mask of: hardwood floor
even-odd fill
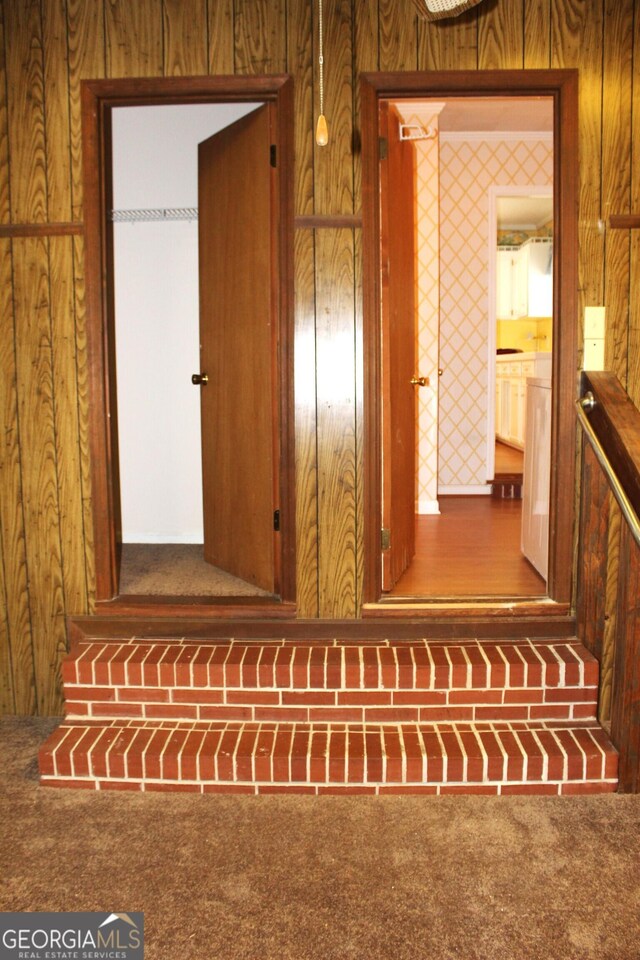
[[[496,477],[502,474],[523,474],[524,453],[500,441],[496,441],[495,450],[495,466],[494,473]]]
[[[416,552],[413,562],[387,596],[436,598],[443,597],[537,597],[546,595],[546,583],[520,552],[520,531],[522,500],[498,500],[491,497],[440,497],[440,516],[416,516]]]

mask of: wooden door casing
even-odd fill
[[[382,450],[381,409],[382,403],[380,213],[379,114],[381,102],[434,98],[440,101],[457,97],[477,97],[544,96],[552,99],[554,108],[554,251],[552,464],[549,568],[547,612],[572,602],[574,502],[565,492],[574,489],[575,408],[578,313],[578,160],[578,87],[576,70],[488,70],[463,71],[364,73],[361,80],[363,217],[363,288],[364,372],[364,547],[363,610],[390,611],[382,595],[382,578],[379,560],[379,541],[382,518]],[[415,616],[415,605],[406,604],[391,615]]]
[[[293,96],[291,77],[282,75],[253,77],[135,78],[84,81],[82,85],[86,260],[87,349],[89,376],[88,425],[96,572],[96,613],[125,612],[140,615],[181,615],[226,616],[231,611],[253,617],[268,608],[274,616],[289,616],[295,611],[296,581],[295,558],[295,460],[293,390]],[[119,597],[117,560],[119,548],[118,512],[119,497],[116,417],[117,413],[114,357],[113,280],[111,265],[111,226],[108,216],[111,175],[110,119],[111,107],[219,102],[264,102],[273,110],[271,131],[277,158],[277,188],[272,196],[277,234],[277,263],[272,272],[274,288],[271,295],[278,303],[277,359],[271,356],[278,369],[272,430],[279,430],[277,499],[282,520],[273,567],[279,570],[279,595],[270,601],[208,597]]]

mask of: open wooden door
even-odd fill
[[[416,427],[417,406],[416,385],[411,383],[416,373],[415,208],[415,151],[411,142],[400,140],[400,117],[393,107],[383,102],[380,106],[380,134],[387,147],[380,159],[381,244],[382,366],[383,401],[382,406],[382,519],[383,523],[382,590],[390,591],[410,563],[415,551]]]
[[[266,104],[198,145],[199,207],[200,360],[204,526],[204,554],[206,561],[271,593],[279,593],[278,552],[275,547],[279,483],[279,440],[277,339],[278,285],[274,273],[279,261],[275,193],[278,184],[272,162],[271,107]]]

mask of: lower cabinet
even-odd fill
[[[551,353],[543,354],[528,354],[515,359],[508,355],[496,359],[496,434],[497,438],[521,450],[525,448],[527,393],[527,379],[533,377],[551,377]]]

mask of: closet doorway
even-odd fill
[[[98,604],[107,601],[110,609],[190,605],[212,611],[289,607],[295,591],[292,405],[292,232],[291,81],[287,78],[226,78],[90,81],[83,86],[88,334],[91,376],[90,430]]]

